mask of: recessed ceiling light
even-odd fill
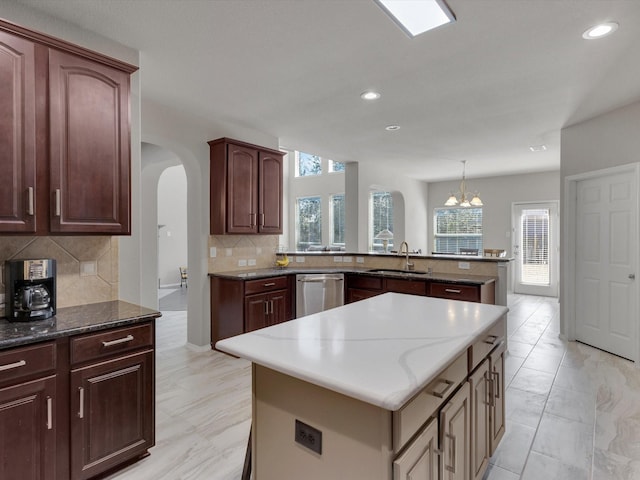
[[[388,15],[411,37],[413,37],[447,23],[456,21],[453,13],[447,6],[443,0],[375,0]]]
[[[582,36],[585,39],[595,39],[602,38],[616,31],[619,25],[615,22],[605,22],[591,27],[584,32]]]
[[[369,90],[371,91],[366,91],[362,93],[360,95],[362,99],[367,100],[376,100],[380,98],[381,97],[380,93],[373,91]]]
[[[389,125],[385,127],[385,130],[390,131],[396,131],[400,129],[401,127],[398,125]]]
[[[547,150],[547,146],[543,144],[541,145],[534,145],[529,147],[530,151],[535,152],[545,151]]]

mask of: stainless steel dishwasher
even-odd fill
[[[296,277],[296,318],[315,313],[339,306],[344,304],[344,274],[298,274]]]

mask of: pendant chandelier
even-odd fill
[[[462,207],[469,207],[473,206],[475,207],[484,206],[477,192],[472,195],[466,191],[466,180],[465,176],[466,164],[466,160],[462,160],[463,168],[463,173],[459,192],[456,194],[450,193],[450,196],[444,205],[447,206],[454,206],[458,205]]]

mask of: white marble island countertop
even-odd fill
[[[422,388],[432,380],[508,311],[507,307],[394,293],[387,293],[382,295],[216,342],[216,349],[250,360],[255,363],[308,382],[392,411],[398,410]]]

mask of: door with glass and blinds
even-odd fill
[[[558,202],[546,202],[544,203],[517,203],[513,205],[513,255],[515,259],[514,277],[514,293],[548,296],[558,296],[558,291],[559,253],[558,242]]]

